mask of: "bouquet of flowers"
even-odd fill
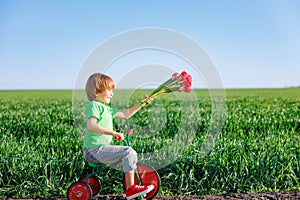
[[[171,78],[162,84],[151,93],[149,97],[153,99],[163,94],[164,94],[177,91],[180,92],[189,92],[191,91],[192,81],[192,76],[187,73],[188,72],[182,71],[180,74],[176,72],[176,73],[173,74]],[[144,99],[144,100],[140,102],[140,106],[143,107],[146,105],[146,99]]]

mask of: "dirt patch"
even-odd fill
[[[275,193],[271,193],[251,194],[253,193],[245,194],[234,194],[236,193],[230,194],[211,195],[191,196],[168,196],[166,197],[162,196],[158,196],[154,199],[159,200],[171,200],[175,199],[182,200],[195,200],[199,199],[204,200],[300,200],[300,191],[290,191],[292,192]],[[123,198],[119,196],[100,196],[95,199],[97,200],[120,200]]]
[[[254,194],[248,193],[250,194],[229,194],[211,195],[191,196],[185,196],[167,197],[157,197],[158,200],[169,200],[173,199],[186,200],[194,200],[198,199],[205,200],[300,200],[300,192],[298,191],[291,191],[293,192],[275,193],[268,193]]]
[[[244,194],[235,194],[237,193],[229,194],[211,195],[191,196],[158,196],[154,199],[159,200],[177,200],[175,199],[182,200],[195,200],[199,199],[204,200],[300,200],[300,191],[289,191],[291,192],[273,193],[264,193],[254,194],[250,193]],[[123,200],[122,196],[116,195],[101,195],[94,197],[93,200]],[[26,199],[6,198],[5,200],[66,200],[66,198],[48,198]]]

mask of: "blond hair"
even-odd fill
[[[86,87],[85,89],[87,97],[90,101],[94,100],[97,93],[101,93],[107,90],[110,90],[115,88],[113,80],[109,76],[99,73],[93,73],[88,79],[86,83]]]

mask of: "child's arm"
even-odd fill
[[[110,135],[114,137],[117,137],[121,139],[119,140],[123,140],[124,139],[124,135],[123,133],[119,133],[117,132],[103,127],[98,124],[97,123],[97,118],[95,117],[90,117],[88,120],[87,127],[88,125],[88,130],[93,132],[96,133]]]
[[[123,119],[128,119],[136,113],[141,107],[139,104],[137,104],[133,106],[132,107],[122,111],[117,112],[116,116],[114,117],[118,118]]]
[[[128,119],[132,116],[138,111],[139,111],[141,107],[140,104],[137,104],[133,106],[132,107],[122,111],[117,112],[116,116],[114,117],[118,118],[123,119]],[[152,99],[147,96],[145,96],[144,99],[147,99],[146,102],[147,105],[151,103],[152,101]]]

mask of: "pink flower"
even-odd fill
[[[153,91],[149,97],[153,99],[163,94],[177,91],[180,92],[189,92],[191,91],[192,81],[192,76],[187,73],[188,72],[182,71],[180,74],[176,72],[174,74],[173,73],[171,78],[162,84],[157,88]],[[146,104],[146,100],[142,100],[144,101],[140,102],[141,107],[144,107]]]
[[[187,87],[191,87],[191,81],[185,81],[183,84],[183,86]]]
[[[179,75],[176,71],[172,76],[172,78],[177,78]]]
[[[184,87],[184,92],[190,92],[191,91],[191,87],[186,87],[185,89]]]
[[[132,128],[128,130],[127,134],[130,135],[133,133],[133,129]]]
[[[184,80],[188,77],[186,76],[190,76],[184,71],[182,73],[181,71],[180,77]]]

